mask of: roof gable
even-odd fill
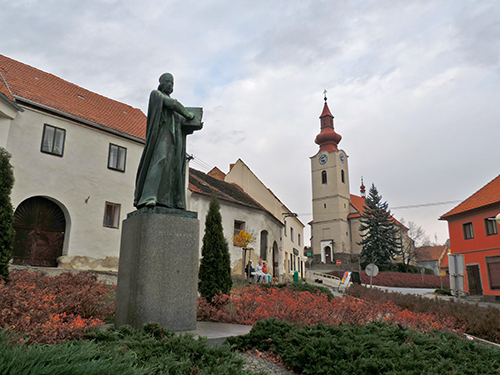
[[[242,205],[263,211],[266,211],[259,203],[254,200],[247,194],[236,184],[226,182],[210,176],[200,171],[190,168],[189,171],[189,189],[193,192],[208,196],[215,195],[218,199]]]
[[[97,94],[50,74],[2,55],[0,55],[0,92],[17,101],[23,101],[68,115],[118,131],[145,140],[146,117],[141,110]]]
[[[451,210],[440,217],[440,219],[445,219],[453,215],[464,213],[469,211],[487,206],[496,203],[500,203],[500,175],[499,175],[468,198],[462,202],[457,206]]]

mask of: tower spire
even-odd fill
[[[320,116],[320,132],[315,139],[315,143],[319,145],[321,150],[330,152],[334,151],[338,151],[338,144],[342,138],[341,135],[335,132],[334,127],[333,121],[334,117],[331,113],[328,106],[327,101],[326,90],[323,91],[325,101],[322,113]]]

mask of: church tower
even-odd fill
[[[338,145],[342,138],[334,129],[334,118],[329,109],[325,91],[324,106],[320,118],[320,132],[317,136],[315,142],[319,147],[317,154],[311,157],[313,219],[311,226],[311,242],[314,260],[316,262],[332,263],[338,260],[347,259],[346,255],[351,254],[351,236],[348,218],[350,211],[350,198],[348,164],[348,158],[344,150],[339,150]]]

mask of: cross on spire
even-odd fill
[[[327,92],[326,88],[323,92],[324,96],[325,103],[327,100],[327,95],[326,97]]]

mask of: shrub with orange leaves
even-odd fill
[[[10,327],[16,331],[26,333],[29,337],[31,342],[46,343],[56,343],[66,339],[81,338],[88,327],[104,324],[104,319],[114,314],[114,301],[111,296],[114,287],[98,281],[95,274],[87,272],[72,273],[68,272],[55,276],[47,276],[42,273],[23,271],[11,271],[11,283],[0,282],[0,329]]]
[[[233,244],[236,246],[242,247],[246,247],[251,243],[255,242],[256,239],[250,234],[244,231],[245,230],[241,230],[238,234],[233,236]]]
[[[455,322],[452,318],[439,318],[433,315],[424,313],[415,313],[399,308],[390,302],[382,303],[362,301],[349,296],[328,300],[328,296],[323,293],[313,293],[306,291],[295,291],[289,286],[282,288],[263,288],[257,285],[233,291],[230,296],[218,296],[221,303],[211,306],[199,298],[198,313],[198,320],[225,322],[251,325],[258,321],[274,318],[283,321],[308,325],[314,325],[321,323],[328,325],[336,325],[340,323],[355,324],[366,324],[373,321],[379,321],[391,324],[399,324],[403,327],[411,327],[423,331],[436,329],[444,331],[456,331]]]

